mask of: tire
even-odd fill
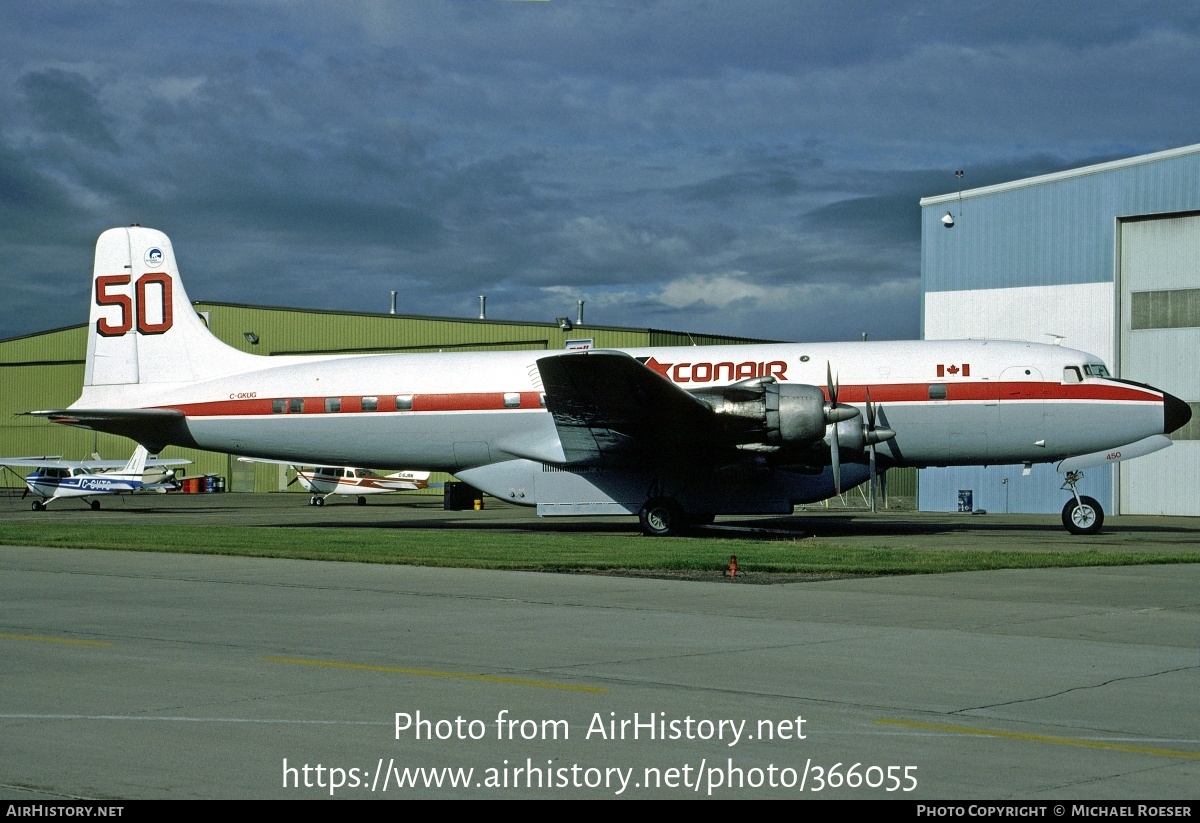
[[[1087,496],[1081,496],[1078,504],[1074,498],[1067,501],[1062,511],[1062,522],[1068,532],[1078,535],[1089,535],[1098,533],[1102,528],[1104,517],[1103,509],[1095,499]]]
[[[319,507],[325,505],[325,499],[322,497],[315,498],[315,505]]]
[[[639,513],[639,521],[644,535],[654,537],[678,535],[683,528],[685,519],[682,511],[678,504],[671,498],[655,498],[650,500],[644,505]]]
[[[46,509],[45,503],[39,500],[32,501],[32,510],[37,511],[42,511]]]
[[[98,511],[101,507],[100,500],[91,500],[90,503],[91,510]]]

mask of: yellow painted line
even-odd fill
[[[335,668],[405,674],[420,676],[462,679],[505,684],[594,693],[605,693],[609,688],[577,685],[500,676],[458,672],[453,672],[339,662],[280,657],[263,657],[264,662],[286,663]]]
[[[1118,751],[1195,760],[1200,760],[1200,752],[1193,752],[1132,745],[1112,742],[1087,740],[965,727],[882,718],[875,721],[882,724],[961,734],[966,734],[1008,739]]]
[[[0,633],[0,639],[33,641],[36,642],[42,642],[101,647],[108,647],[113,645],[108,642],[38,636],[9,634]]]

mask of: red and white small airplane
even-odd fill
[[[105,231],[97,241],[84,386],[79,400],[68,409],[33,412],[54,421],[127,436],[155,451],[170,444],[322,466],[418,466],[451,473],[494,497],[536,507],[541,515],[638,514],[644,534],[667,535],[717,514],[789,514],[795,505],[823,500],[876,477],[878,467],[1059,463],[1072,496],[1063,508],[1063,525],[1077,533],[1098,531],[1104,515],[1098,503],[1074,490],[1079,470],[1170,445],[1165,435],[1188,423],[1189,405],[1157,388],[1112,378],[1099,357],[1046,344],[981,340],[748,345],[611,350],[263,357],[241,352],[217,340],[190,306],[167,236],[138,226]]]
[[[167,468],[191,464],[189,460],[164,460],[149,457],[147,450],[139,445],[127,462],[95,459],[86,461],[64,461],[57,457],[0,458],[0,466],[10,470],[17,467],[30,467],[36,470],[22,477],[28,489],[25,494],[33,493],[36,497],[32,505],[34,511],[44,510],[52,501],[64,498],[90,499],[91,510],[98,510],[101,506],[97,496],[163,489],[168,490],[175,488],[173,475]]]
[[[299,482],[303,488],[313,493],[309,500],[309,506],[322,506],[331,495],[357,496],[358,505],[366,505],[366,495],[395,493],[405,491],[413,491],[428,488],[430,471],[402,471],[382,476],[370,469],[351,467],[308,467],[284,461],[242,457],[238,461],[247,462],[267,462],[290,466],[297,472],[293,482]]]

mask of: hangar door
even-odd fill
[[[1187,401],[1193,410],[1192,422],[1172,435],[1172,447],[1151,455],[1119,464],[1118,511],[1123,514],[1200,515],[1200,498],[1195,491],[1200,483],[1200,370],[1196,367],[1200,351],[1200,215],[1191,214],[1124,220],[1119,225],[1120,341],[1119,376],[1152,385]]]

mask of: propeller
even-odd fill
[[[877,512],[876,491],[876,483],[878,478],[881,493],[886,496],[885,475],[877,475],[876,453],[877,443],[895,438],[895,432],[889,428],[877,426],[877,409],[870,397],[869,388],[866,388],[866,399],[867,423],[864,433],[864,441],[868,446],[869,463],[870,507],[872,512]]]
[[[842,494],[840,463],[840,447],[838,429],[838,423],[852,419],[860,414],[858,410],[853,407],[845,405],[839,406],[838,401],[839,384],[832,375],[831,364],[827,360],[827,383],[826,388],[829,398],[829,402],[825,408],[825,422],[832,425],[832,431],[829,441],[831,457],[831,461],[835,490],[838,495]]]

